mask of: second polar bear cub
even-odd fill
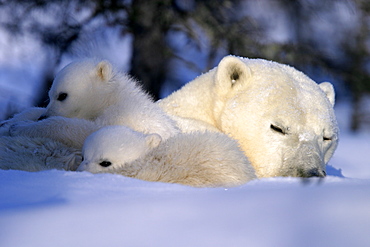
[[[61,70],[56,76],[49,92],[49,97],[50,101],[43,116],[44,120],[32,123],[18,123],[10,128],[11,136],[24,135],[32,137],[48,137],[66,144],[72,147],[81,148],[84,140],[87,136],[102,127],[109,125],[124,125],[144,133],[155,133],[160,134],[161,138],[166,139],[179,132],[175,122],[144,92],[137,82],[124,73],[116,70],[112,64],[105,60],[101,61],[93,59],[85,59],[72,62]]]
[[[107,126],[91,134],[85,141],[83,148],[83,154],[84,160],[79,167],[78,171],[88,171],[94,173],[113,173],[148,181],[175,183],[197,187],[229,187],[241,185],[257,177],[248,160],[240,149],[236,141],[221,133],[204,132],[181,133],[163,141],[158,134],[145,134],[134,131],[124,126]]]

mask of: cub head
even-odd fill
[[[105,107],[109,106],[111,100],[108,96],[114,89],[111,82],[114,75],[112,65],[106,61],[97,62],[91,59],[87,59],[85,60],[75,61],[66,66],[57,74],[49,91],[49,103],[44,114],[40,119],[52,116],[57,116],[81,118],[92,120],[98,116]]]
[[[215,92],[214,111],[217,127],[225,133],[237,140],[254,167],[259,177],[283,176],[308,177],[317,176],[323,178],[326,174],[326,165],[332,156],[337,146],[338,140],[338,128],[333,108],[335,94],[332,85],[326,82],[318,85],[304,74],[286,65],[260,59],[250,59],[228,56],[221,61],[214,73],[214,86]]]
[[[161,137],[156,134],[144,134],[133,130],[124,126],[106,126],[87,137],[84,143],[82,153],[83,157],[83,161],[77,170],[82,171],[88,171],[94,173],[102,173],[112,171],[115,169],[122,167],[127,163],[135,160],[143,156],[152,149],[158,146],[161,142]]]

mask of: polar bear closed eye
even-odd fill
[[[338,127],[334,111],[335,93],[332,85],[327,82],[318,84],[302,73],[289,66],[261,59],[253,59],[231,56],[224,57],[217,67],[193,80],[180,89],[158,103],[169,115],[173,115],[180,126],[186,125],[182,130],[204,129],[208,124],[212,128],[224,133],[238,141],[242,149],[254,167],[258,177],[289,176],[308,177],[317,176],[322,177],[326,174],[325,169],[338,144]],[[193,127],[188,126],[192,121]],[[187,122],[182,124],[184,118]]]
[[[146,94],[134,80],[125,74],[118,71],[107,61],[96,61],[92,59],[86,59],[73,62],[62,69],[56,76],[49,93],[50,102],[46,108],[46,112],[40,118],[41,121],[29,124],[16,124],[9,129],[12,136],[19,135],[24,135],[32,137],[48,137],[64,143],[72,147],[81,148],[86,137],[90,134],[103,126],[112,125],[125,125],[144,133],[156,133],[160,135],[162,139],[166,139],[179,132],[175,122]]]
[[[84,160],[78,168],[79,171],[89,171],[93,173],[115,173],[134,178],[150,181],[173,183],[177,183],[197,187],[215,187],[220,186],[225,187],[238,186],[256,178],[254,170],[236,142],[224,134],[212,132],[196,132],[184,134],[179,134],[161,142],[160,136],[153,134],[146,135],[131,130],[122,126],[108,126],[92,134],[86,139],[83,149],[83,154]]]

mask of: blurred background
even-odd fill
[[[68,1],[56,0],[0,0],[0,121],[29,106],[45,106],[47,102],[47,92],[56,73],[68,63],[75,59],[90,56],[109,60],[123,71],[127,72],[142,82],[145,89],[156,99],[163,98],[186,83],[217,65],[222,57],[229,54],[252,58],[260,58],[272,60],[291,65],[305,73],[317,82],[329,81],[334,84],[337,95],[337,102],[346,102],[350,108],[349,122],[351,130],[355,132],[365,128],[370,128],[370,60],[369,56],[370,44],[370,0],[220,0],[133,0],[129,1],[85,0],[72,0]]]

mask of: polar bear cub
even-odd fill
[[[56,76],[49,93],[50,101],[42,117],[47,119],[33,123],[17,124],[10,128],[10,135],[25,135],[33,137],[48,137],[62,142],[72,147],[81,148],[84,140],[88,135],[100,128],[107,125],[124,125],[141,132],[146,133],[156,133],[160,135],[162,139],[166,139],[179,132],[175,122],[146,94],[134,80],[125,74],[115,70],[113,66],[107,61],[102,61],[98,62],[93,59],[86,59],[73,62],[62,69]]]
[[[84,160],[79,167],[78,171],[89,171],[93,173],[116,173],[143,180],[182,184],[197,187],[227,187],[238,186],[256,178],[254,170],[236,142],[225,134],[209,132],[196,132],[179,134],[164,141],[156,134],[143,134],[122,126],[107,126],[90,135],[85,141],[83,148],[83,154]]]

